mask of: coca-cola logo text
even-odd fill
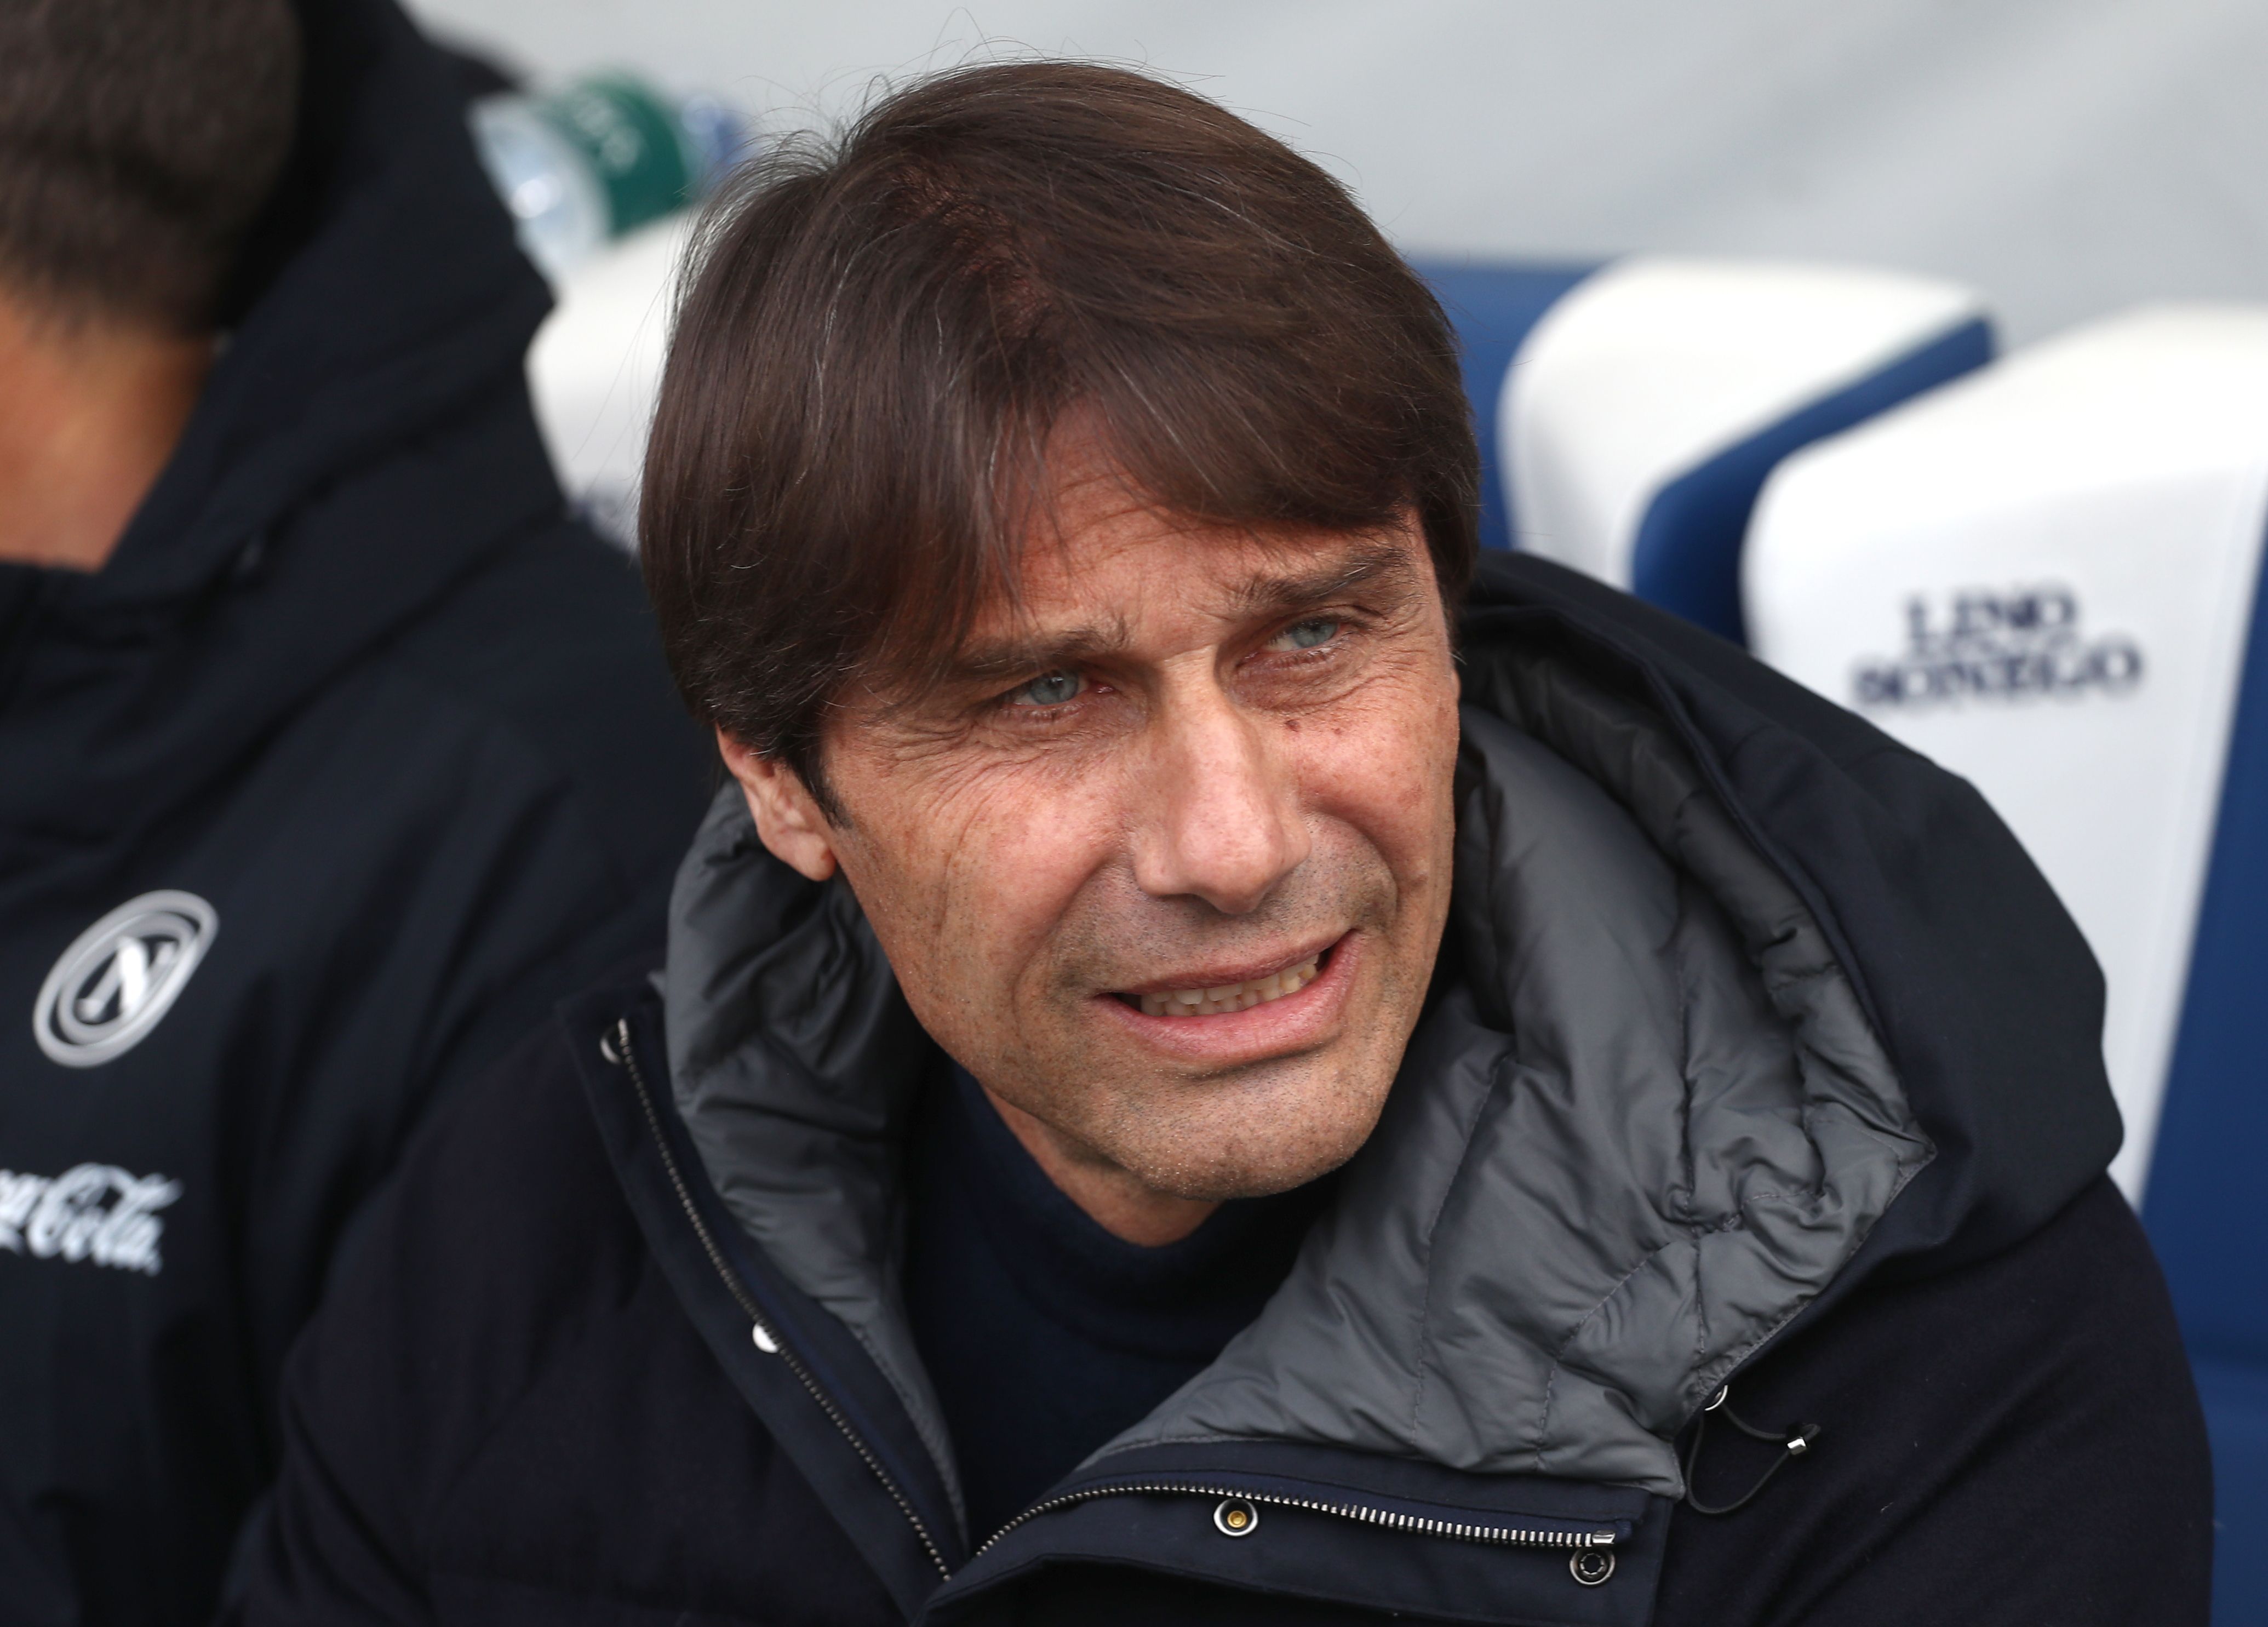
[[[116,1167],[85,1163],[53,1178],[0,1169],[0,1249],[38,1257],[82,1262],[155,1275],[161,1270],[160,1241],[164,1224],[158,1213],[181,1196],[180,1183],[158,1175],[137,1177]]]

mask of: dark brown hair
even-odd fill
[[[5,0],[0,6],[0,280],[25,296],[73,315],[99,313],[191,334],[211,325],[232,257],[287,157],[296,117],[301,48],[298,21],[287,0]]]
[[[1031,506],[1048,500],[1042,453],[1050,430],[1076,410],[1136,490],[1166,511],[1207,523],[1364,532],[1416,509],[1447,603],[1462,594],[1476,550],[1477,457],[1451,332],[1435,299],[1333,179],[1274,138],[1198,95],[1139,73],[1081,63],[1033,62],[954,70],[887,97],[833,142],[788,146],[752,167],[711,210],[697,239],[647,453],[640,519],[644,571],[678,684],[696,714],[758,752],[784,760],[835,815],[818,768],[825,710],[854,675],[888,688],[933,674],[993,593],[1009,591]]]

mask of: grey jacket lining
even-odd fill
[[[1501,650],[1468,668],[1452,927],[1462,976],[1440,991],[1413,1040],[1385,1114],[1278,1295],[1218,1361],[1096,1456],[1164,1441],[1262,1438],[1351,1448],[1484,1472],[1527,1471],[1683,1492],[1670,1439],[1727,1374],[1831,1281],[1932,1152],[1845,975],[1795,892],[1748,842],[1660,719],[1549,661]],[[899,1303],[898,1136],[913,1092],[936,1061],[846,887],[784,881],[729,786],[706,821],[674,895],[665,1002],[674,1091],[702,1159],[728,1209],[786,1275],[853,1331],[901,1397],[953,1486],[946,1434]]]

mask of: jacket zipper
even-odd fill
[[[1158,1481],[1125,1483],[1058,1495],[1027,1508],[989,1537],[971,1557],[973,1560],[1035,1517],[1104,1497],[1138,1492],[1218,1498],[1252,1505],[1294,1508],[1395,1530],[1512,1548],[1604,1551],[1611,1571],[1614,1530],[1558,1531],[1462,1523],[1383,1510],[1354,1502],[1339,1503],[1194,1483]],[[912,1504],[804,1364],[766,1318],[725,1257],[698,1210],[665,1135],[653,1099],[635,1056],[627,1019],[619,1019],[607,1050],[617,1052],[637,1097],[678,1201],[718,1276],[750,1322],[757,1347],[781,1358],[895,1502],[944,1580],[954,1574]]]
[[[1023,1511],[976,1549],[977,1557],[1023,1524],[1037,1516],[1096,1498],[1130,1493],[1155,1493],[1219,1498],[1226,1501],[1299,1509],[1387,1528],[1499,1546],[1537,1549],[1611,1550],[1618,1538],[1615,1530],[1560,1531],[1455,1522],[1384,1510],[1353,1502],[1342,1503],[1185,1482],[1142,1481],[1079,1491],[1051,1498]]]
[[[635,1057],[628,1019],[619,1019],[611,1039],[637,1094],[677,1198],[716,1272],[751,1323],[756,1348],[780,1358],[843,1437],[903,1514],[941,1579],[949,1579],[953,1572],[912,1504],[792,1349],[769,1321],[729,1264],[699,1211],[666,1138],[651,1093]]]

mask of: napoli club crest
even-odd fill
[[[140,1042],[157,1026],[182,991],[217,931],[217,914],[207,902],[186,891],[166,890],[144,894],[115,909],[86,930],[64,951],[40,988],[33,1014],[34,1036],[48,1057],[64,1066],[85,1069],[112,1061]]]

